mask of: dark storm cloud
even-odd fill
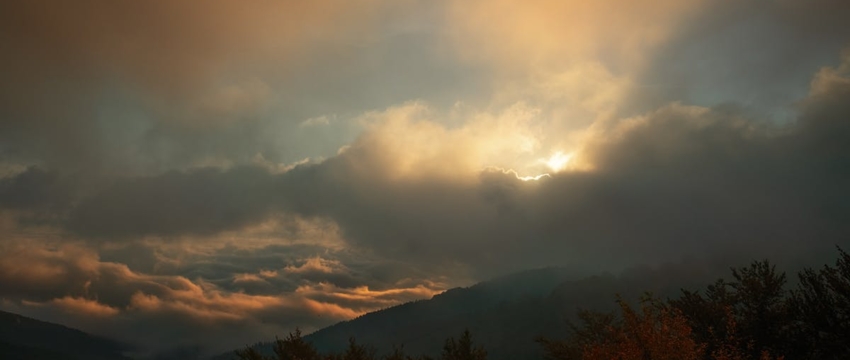
[[[825,252],[831,259],[835,243],[850,248],[850,62],[818,70],[834,62],[837,49],[849,42],[846,0],[710,2],[649,1],[626,10],[617,2],[531,2],[527,8],[494,7],[492,2],[382,4],[342,2],[264,2],[254,7],[218,2],[147,1],[144,5],[95,0],[66,3],[37,1],[0,3],[0,70],[0,171],[0,229],[0,306],[93,331],[160,346],[210,344],[229,349],[301,326],[307,330],[505,272],[548,265],[613,271],[637,264],[715,257],[807,262]],[[570,168],[535,181],[522,181],[502,166],[528,145],[537,170],[548,150],[578,151],[587,167]],[[577,142],[569,132],[592,122]],[[287,166],[307,156],[315,158],[295,167]],[[430,104],[401,102],[422,98]]]
[[[325,216],[338,221],[348,241],[391,257],[432,264],[459,261],[488,272],[548,263],[583,263],[588,266],[615,267],[628,263],[651,262],[691,254],[708,256],[731,253],[742,257],[770,255],[785,258],[829,251],[834,244],[847,244],[849,210],[846,184],[848,180],[848,80],[827,69],[817,75],[796,123],[786,126],[751,121],[746,112],[729,106],[707,109],[672,104],[637,119],[625,120],[614,134],[596,139],[590,150],[596,169],[585,173],[560,173],[536,183],[527,183],[500,172],[484,172],[477,183],[444,181],[424,175],[422,179],[395,181],[387,179],[385,168],[393,166],[374,144],[362,139],[340,156],[315,166],[298,167],[284,176],[291,193],[286,198],[287,210],[310,216]]]
[[[61,210],[69,204],[71,192],[69,184],[57,175],[36,167],[31,167],[14,176],[0,179],[0,207],[4,208],[25,210],[46,209]]]
[[[82,202],[74,211],[70,219],[69,228],[79,233],[92,236],[173,235],[189,232],[211,234],[240,227],[259,219],[268,213],[279,192],[275,187],[274,177],[262,169],[246,167],[226,171],[207,169],[186,173],[171,172],[156,177],[119,180],[103,191]]]
[[[434,267],[460,261],[486,273],[546,263],[582,262],[602,267],[667,259],[688,254],[773,254],[784,257],[808,251],[828,251],[833,244],[847,242],[850,193],[846,191],[850,132],[849,81],[838,70],[821,70],[812,84],[812,94],[801,104],[799,120],[788,127],[750,121],[736,107],[702,108],[672,104],[638,118],[623,121],[613,133],[590,142],[589,151],[595,169],[588,172],[564,172],[537,182],[522,182],[510,174],[485,170],[476,181],[453,181],[428,176],[397,180],[387,175],[394,165],[393,155],[384,153],[379,140],[366,135],[341,154],[320,164],[299,166],[279,176],[254,168],[239,168],[227,171],[207,170],[125,180],[82,202],[72,213],[69,228],[83,235],[125,237],[148,235],[209,234],[258,222],[276,211],[330,219],[338,223],[347,242],[357,248],[369,249],[386,257]],[[597,259],[603,255],[612,262],[601,265]]]
[[[141,4],[120,4],[99,0],[86,0],[68,4],[40,0],[0,4],[0,39],[5,45],[0,62],[4,75],[0,88],[0,155],[6,161],[41,165],[50,170],[87,176],[153,174],[200,165],[251,163],[258,154],[275,163],[290,163],[311,156],[328,156],[354,137],[358,129],[341,120],[308,130],[298,125],[307,119],[338,114],[345,117],[422,96],[447,105],[480,87],[483,77],[470,67],[457,66],[446,58],[434,55],[441,12],[440,6],[377,4],[371,1],[262,1],[247,7],[221,2],[198,4],[193,2],[151,1]]]
[[[378,177],[356,181],[349,175],[344,189],[323,207],[320,195],[305,198],[301,203],[303,211],[314,211],[335,218],[355,243],[359,242],[391,256],[462,259],[490,268],[518,262],[520,267],[539,262],[581,261],[598,263],[600,258],[630,261],[652,261],[687,253],[712,254],[735,252],[752,256],[771,253],[781,257],[827,250],[835,243],[847,243],[850,198],[846,190],[848,162],[848,83],[845,77],[820,74],[802,110],[799,122],[789,127],[753,123],[733,108],[700,109],[671,105],[624,126],[620,139],[602,139],[593,151],[596,170],[586,173],[560,173],[537,184],[522,183],[508,175],[488,174],[474,187],[434,182],[386,184]],[[324,167],[364,166],[354,151],[339,158],[339,163],[327,162]],[[358,173],[380,173],[378,167]],[[304,183],[322,184],[321,180]]]
[[[783,117],[775,120],[788,121],[792,103],[805,95],[805,90],[812,74],[822,66],[833,62],[836,50],[850,44],[850,29],[842,15],[850,12],[850,3],[840,0],[826,0],[806,1],[782,0],[769,2],[749,1],[710,1],[705,8],[690,15],[674,34],[670,40],[650,55],[649,66],[636,80],[637,86],[622,110],[626,114],[649,111],[672,101],[708,106],[731,102],[741,105],[766,117]]]

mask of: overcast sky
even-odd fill
[[[255,1],[29,1],[0,2],[0,308],[157,348],[199,345],[206,351],[228,350],[300,327],[308,331],[369,312],[522,269],[560,265],[596,271],[617,271],[633,266],[719,257],[765,258],[816,265],[830,259],[836,244],[850,249],[850,2],[843,0],[677,0]]]

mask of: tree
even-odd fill
[[[274,352],[278,360],[319,360],[320,358],[316,349],[302,338],[300,329],[296,328],[294,333],[290,332],[286,338],[282,339],[276,337],[273,347]],[[240,360],[273,360],[263,355],[253,347],[247,347],[243,350],[237,350],[236,353]]]
[[[691,329],[687,323],[687,319],[676,310],[668,307],[656,299],[646,296],[641,301],[640,311],[636,311],[622,299],[618,299],[621,314],[621,321],[607,328],[608,334],[601,342],[585,346],[582,350],[582,359],[589,360],[615,359],[624,360],[674,360],[699,360],[703,352],[703,347],[691,338]]]
[[[584,310],[580,310],[578,314],[580,323],[578,324],[571,322],[567,323],[573,333],[566,341],[561,341],[548,339],[541,337],[536,340],[543,347],[547,357],[554,360],[574,360],[582,359],[583,349],[605,341],[610,335],[610,330],[616,326],[615,323],[617,320],[615,313],[606,313]]]
[[[668,360],[700,360],[704,351],[704,346],[693,340],[687,320],[680,312],[649,296],[641,298],[641,306],[639,311],[634,310],[628,303],[618,297],[617,301],[620,309],[619,315],[602,313],[583,312],[579,315],[585,326],[572,326],[574,335],[565,342],[560,342],[543,339],[539,340],[543,345],[548,358],[562,360]]]
[[[677,299],[668,300],[669,305],[680,312],[688,320],[688,324],[692,329],[692,335],[696,341],[705,344],[707,353],[711,353],[718,347],[730,339],[731,331],[729,324],[734,322],[734,316],[733,312],[734,300],[728,290],[729,286],[723,279],[719,279],[713,284],[708,286],[705,292],[705,296],[701,295],[699,291],[690,291],[683,289],[681,296]]]
[[[785,301],[787,293],[784,288],[786,277],[784,273],[777,273],[774,266],[766,260],[754,262],[748,267],[732,269],[732,275],[736,280],[729,284],[734,291],[735,310],[740,328],[739,333],[744,341],[751,347],[750,354],[752,358],[758,358],[764,350],[773,353],[784,354],[789,341],[785,325],[790,321]]]
[[[302,338],[300,329],[296,328],[294,333],[290,332],[285,339],[276,338],[274,346],[274,351],[278,358],[278,360],[319,360],[319,355],[315,348],[309,343]]]
[[[845,359],[850,358],[850,302],[850,255],[839,248],[839,258],[833,268],[826,264],[820,271],[805,269],[798,274],[799,282],[798,288],[793,292],[788,302],[789,311],[795,320],[791,329],[795,340],[794,357],[802,359]]]
[[[753,262],[750,266],[731,269],[734,280],[730,282],[720,279],[706,289],[704,297],[698,291],[694,292],[683,289],[681,297],[667,301],[671,306],[679,310],[687,319],[695,340],[706,345],[705,358],[735,358],[732,354],[741,354],[742,358],[751,359],[761,358],[765,354],[787,354],[791,340],[788,330],[791,319],[786,302],[788,292],[784,288],[786,277],[784,273],[777,273],[775,267],[765,260]]]
[[[383,357],[382,360],[414,360],[414,358],[405,354],[404,345],[398,346],[393,345],[393,351]],[[428,357],[423,355],[416,359],[425,360],[432,360]]]
[[[342,357],[343,360],[375,360],[376,349],[372,347],[364,345],[360,345],[356,343],[355,338],[351,337],[349,340],[349,345]]]
[[[268,358],[264,356],[258,351],[254,347],[246,346],[246,348],[242,350],[236,350],[235,353],[237,357],[241,360],[268,360]]]
[[[487,353],[482,346],[474,346],[471,335],[468,329],[463,332],[460,338],[456,340],[452,337],[447,339],[444,345],[441,360],[486,360],[487,356]]]

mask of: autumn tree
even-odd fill
[[[615,322],[617,319],[615,313],[607,313],[585,310],[580,310],[578,313],[579,323],[568,322],[572,335],[566,340],[554,340],[541,337],[536,340],[543,348],[548,358],[555,360],[578,360],[582,359],[584,349],[606,341],[611,334],[610,330],[616,326]]]
[[[686,318],[678,311],[649,296],[641,298],[640,309],[637,311],[621,298],[616,299],[620,309],[619,314],[583,311],[579,314],[581,325],[571,324],[573,335],[565,341],[556,341],[545,339],[538,340],[544,348],[548,358],[560,360],[612,360],[639,360],[656,359],[699,360],[704,352],[703,346],[693,340]]]
[[[731,353],[734,346],[734,353],[743,353],[749,359],[759,359],[763,353],[783,355],[787,352],[790,339],[787,326],[791,321],[786,302],[788,293],[784,288],[786,281],[786,275],[776,271],[775,266],[765,260],[753,262],[750,266],[730,269],[734,280],[730,282],[720,279],[708,287],[703,295],[698,291],[682,290],[682,294],[679,298],[669,300],[669,304],[680,311],[687,318],[695,340],[706,345],[706,359],[713,358],[713,353],[720,352]]]
[[[692,329],[692,335],[696,341],[706,345],[706,352],[711,353],[722,344],[735,337],[730,337],[732,331],[729,326],[734,317],[733,308],[735,301],[730,291],[729,285],[724,279],[719,279],[713,284],[708,286],[704,295],[698,291],[691,291],[683,289],[680,297],[668,300],[669,305],[680,312],[688,320],[688,324]]]

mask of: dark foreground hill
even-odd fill
[[[130,358],[121,355],[129,348],[115,341],[90,335],[81,331],[56,324],[45,322],[6,312],[0,311],[0,359],[7,360],[46,360],[51,359],[78,360],[126,360]]]
[[[616,293],[635,300],[644,291],[651,291],[660,296],[674,295],[683,287],[702,284],[717,273],[697,273],[665,268],[633,270],[622,276],[605,275],[595,276],[583,276],[576,272],[560,268],[547,268],[518,273],[465,288],[451,289],[428,300],[415,301],[364,315],[355,319],[338,323],[305,336],[321,353],[344,351],[350,337],[356,338],[357,343],[373,345],[380,354],[389,352],[395,346],[403,345],[406,353],[413,355],[425,354],[434,357],[438,356],[447,337],[460,335],[465,329],[470,330],[476,343],[484,346],[491,360],[526,359],[543,359],[543,350],[535,341],[536,337],[563,338],[569,333],[567,321],[576,319],[577,309],[614,310],[616,306]],[[271,343],[257,345],[264,353],[271,354]],[[233,359],[232,352],[216,359]]]

